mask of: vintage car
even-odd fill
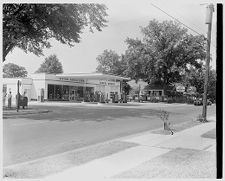
[[[199,105],[203,105],[203,100],[202,99],[198,99],[194,101],[194,105],[198,106]],[[212,105],[212,102],[209,100],[207,100],[207,105]]]

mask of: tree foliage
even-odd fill
[[[188,73],[186,74],[185,79],[185,83],[188,85],[197,87],[196,88],[198,93],[202,95],[204,93],[204,89],[205,73],[205,68],[201,69],[198,70],[192,67]],[[216,99],[216,71],[214,69],[210,68],[209,72],[208,83],[208,93],[207,91],[208,98],[210,98],[214,100]]]
[[[98,65],[96,69],[97,73],[98,72],[109,74],[112,74],[120,76],[125,75],[126,65],[126,61],[125,63],[124,57],[123,55],[119,56],[115,51],[111,50],[104,50],[103,53],[96,58],[98,63]]]
[[[56,55],[50,55],[49,57],[45,58],[45,61],[41,64],[40,68],[35,72],[37,73],[41,73],[56,74],[63,73],[63,68],[61,62],[59,62],[59,60]]]
[[[96,58],[98,63],[96,70],[98,72],[106,74],[111,74],[121,76],[126,76],[126,71],[127,67],[126,62],[124,55],[119,56],[115,51],[111,50],[104,50],[102,54],[101,54]],[[122,81],[122,89],[123,89],[125,94],[128,95],[130,90],[132,89],[130,85],[126,82],[128,81]]]
[[[105,27],[107,22],[105,18],[107,15],[106,10],[106,6],[101,4],[95,4],[92,3],[88,4],[3,4],[3,61],[5,61],[6,55],[16,47],[20,48],[26,52],[31,52],[37,55],[43,55],[42,49],[51,47],[49,40],[50,38],[54,38],[60,42],[67,45],[72,46],[80,41],[80,36],[83,28],[88,26],[91,32],[94,29],[101,31],[103,27]]]
[[[147,26],[141,29],[143,36],[143,40],[127,38],[126,42],[128,45],[125,55],[127,62],[127,75],[133,79],[137,80],[142,79],[149,83],[156,83],[165,86],[171,83],[181,81],[183,76],[188,69],[190,65],[198,69],[202,68],[202,61],[206,56],[205,49],[205,42],[203,36],[195,36],[188,34],[187,29],[181,27],[180,24],[171,21],[167,21],[159,22],[155,20],[151,20]]]
[[[26,77],[28,73],[25,68],[25,67],[20,66],[16,64],[10,63],[8,63],[4,65],[3,68],[3,77],[6,78],[11,78],[22,77]]]

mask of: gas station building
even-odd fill
[[[34,100],[35,101],[39,101],[43,100],[48,101],[83,101],[85,95],[90,95],[95,93],[96,91],[101,93],[107,99],[111,99],[113,94],[118,94],[119,98],[121,98],[122,90],[122,86],[121,82],[124,80],[130,80],[127,78],[113,75],[98,73],[79,73],[57,74],[53,74],[39,73],[37,74],[32,74],[28,77],[24,78],[3,78],[3,96],[5,92],[7,94],[11,91],[13,98],[13,102],[15,101],[15,97],[17,93],[17,84],[18,80],[20,81],[19,90],[21,95],[25,93],[25,96],[28,97],[28,101]]]

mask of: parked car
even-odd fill
[[[198,99],[194,101],[194,105],[198,106],[199,105],[203,105],[203,100],[202,99]],[[212,105],[212,102],[209,100],[207,100],[207,105]]]

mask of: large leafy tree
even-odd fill
[[[204,89],[205,73],[205,68],[197,70],[196,68],[191,67],[189,71],[189,72],[186,73],[185,80],[186,85],[195,86],[199,94],[203,94],[204,93]],[[210,68],[209,72],[208,83],[208,93],[207,91],[208,98],[210,98],[214,100],[216,99],[216,71],[214,69]]]
[[[70,46],[74,46],[74,43],[78,43],[80,40],[80,35],[84,27],[88,26],[93,33],[93,29],[100,31],[105,27],[107,22],[105,18],[107,15],[106,10],[106,6],[101,4],[96,4],[90,3],[92,4],[3,4],[3,61],[5,61],[7,54],[11,51],[16,47],[20,48],[26,52],[31,52],[37,55],[43,55],[42,49],[51,47],[49,40],[50,38],[54,38],[62,43]]]
[[[149,83],[159,84],[163,86],[166,86],[172,83],[181,81],[183,76],[190,66],[194,66],[196,69],[200,69],[202,66],[202,60],[206,57],[205,48],[205,42],[203,36],[195,36],[188,34],[187,29],[183,28],[179,24],[172,21],[166,21],[160,22],[153,20],[149,22],[148,26],[140,29],[143,35],[143,40],[127,38],[126,43],[128,44],[128,48],[125,54],[128,66],[127,67],[127,75],[133,79],[137,80],[142,79]]]
[[[123,55],[119,56],[115,51],[111,50],[104,50],[102,54],[101,54],[96,58],[98,63],[96,70],[98,72],[109,74],[119,75],[120,76],[124,75],[126,67],[126,62]]]
[[[96,58],[98,63],[98,65],[96,69],[97,72],[99,72],[107,74],[112,74],[120,76],[125,76],[126,74],[127,64],[124,55],[119,56],[115,51],[111,50],[104,50],[102,54],[101,54]],[[125,94],[129,94],[129,92],[132,88],[131,87],[127,82],[128,81],[122,81],[122,89],[123,89]]]
[[[56,74],[63,73],[63,68],[61,62],[59,62],[59,60],[55,54],[53,55],[48,56],[50,57],[45,58],[45,61],[41,64],[40,68],[35,72],[37,73],[41,73]]]
[[[26,77],[28,73],[25,68],[25,67],[20,66],[16,64],[10,63],[8,63],[4,65],[3,68],[3,77],[6,78],[24,77]]]

